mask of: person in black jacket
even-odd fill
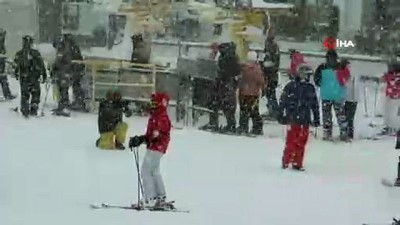
[[[276,89],[278,85],[279,79],[280,54],[279,45],[275,42],[273,35],[269,35],[265,42],[265,47],[264,51],[265,55],[262,64],[262,68],[264,73],[265,79],[267,82],[266,89],[264,90],[264,94],[268,101],[267,107],[268,109],[268,114],[266,117],[267,119],[276,120],[276,117],[278,105],[276,94]]]
[[[128,103],[122,100],[120,92],[116,90],[109,90],[106,95],[106,99],[100,102],[99,108],[98,119],[98,126],[100,137],[96,142],[96,146],[101,149],[109,150],[114,149],[120,150],[124,150],[125,148],[124,144],[128,127],[127,123],[123,122],[123,113],[125,113],[125,116],[130,117],[132,114],[128,107]]]
[[[288,125],[285,148],[282,160],[282,168],[284,169],[288,168],[289,164],[293,162],[293,169],[298,170],[303,170],[303,161],[305,149],[305,146],[308,140],[309,130],[310,125],[317,127],[320,125],[319,105],[315,88],[308,80],[313,73],[312,69],[306,65],[301,65],[298,69],[298,77],[296,77],[285,86],[282,94],[280,100],[278,117],[278,121],[282,124]]]
[[[57,108],[54,112],[55,115],[65,115],[69,114],[64,110],[68,108],[73,110],[84,111],[85,108],[83,92],[81,84],[82,77],[84,72],[84,66],[76,63],[71,62],[74,60],[81,60],[83,59],[79,48],[75,42],[70,34],[64,34],[63,37],[53,44],[57,51],[57,56],[51,72],[52,79],[54,80],[60,93],[60,97]],[[72,83],[72,85],[74,100],[72,104],[70,104],[69,95],[69,89]]]
[[[6,36],[6,31],[1,28],[0,27],[0,83],[2,88],[3,94],[4,99],[9,100],[15,99],[17,97],[13,95],[12,94],[9,85],[8,79],[7,78],[7,74],[5,74],[6,56],[1,56],[2,55],[6,54],[5,40]]]
[[[236,53],[236,45],[232,42],[228,43],[223,43],[219,45],[219,49],[220,55],[218,59],[218,76],[213,86],[213,90],[216,91],[212,93],[211,100],[211,108],[214,112],[210,114],[209,122],[207,125],[200,127],[200,129],[218,131],[226,133],[235,133],[236,129],[236,120],[235,115],[237,103],[236,102],[236,91],[238,86],[239,76],[241,72],[241,68],[240,64],[239,59]],[[219,130],[218,112],[220,109],[223,111],[226,118],[227,124],[223,129]]]
[[[38,50],[32,49],[33,39],[31,36],[24,36],[23,39],[23,49],[17,52],[14,61],[16,66],[15,71],[15,76],[17,80],[20,80],[21,92],[21,112],[25,117],[29,117],[29,115],[37,116],[37,111],[39,107],[41,90],[39,81],[41,77],[44,84],[47,78],[46,68],[45,67],[44,62]]]

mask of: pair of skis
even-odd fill
[[[104,209],[122,209],[126,210],[143,211],[163,212],[173,212],[184,213],[188,213],[191,211],[187,210],[184,210],[178,209],[174,207],[137,207],[134,205],[130,206],[114,205],[109,204],[105,203],[101,203],[103,204],[92,204],[91,203],[90,208],[95,210]],[[174,203],[173,201],[167,203],[168,206],[172,205]]]

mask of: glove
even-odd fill
[[[314,120],[313,123],[314,128],[315,127],[319,127],[320,125],[320,121],[318,120]]]
[[[43,84],[45,84],[47,81],[46,77],[45,79],[44,77],[41,82]]]
[[[279,124],[284,125],[286,125],[286,117],[282,116],[278,115],[280,116],[277,116],[277,120]]]
[[[140,136],[135,136],[131,138],[130,139],[129,144],[129,148],[133,148],[138,147],[145,142],[146,142],[146,139],[144,135]]]
[[[132,116],[132,111],[128,109],[126,110],[125,111],[125,116],[129,118],[130,117]]]

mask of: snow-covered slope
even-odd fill
[[[310,137],[306,155],[306,173],[280,170],[280,162],[284,143],[282,138],[250,138],[217,135],[191,129],[173,130],[169,153],[163,158],[162,167],[169,198],[177,201],[177,207],[191,209],[191,214],[156,213],[113,210],[93,211],[89,209],[89,204],[103,201],[116,204],[128,205],[136,201],[136,173],[132,154],[128,151],[102,151],[95,148],[94,143],[97,137],[97,119],[95,115],[76,114],[69,119],[47,115],[42,118],[24,119],[10,110],[18,101],[0,104],[0,225],[68,225],[75,224],[98,225],[126,225],[130,224],[151,225],[202,225],[206,224],[233,225],[253,224],[258,225],[272,224],[277,225],[305,224],[312,225],[351,225],[369,222],[389,222],[393,216],[400,216],[400,190],[384,188],[379,183],[381,177],[395,178],[397,154],[393,149],[393,138],[377,141],[356,141],[351,144],[335,144],[323,142]],[[130,124],[129,135],[142,134],[145,128],[146,118],[133,117],[125,120]],[[281,127],[265,126],[266,133]],[[144,153],[142,146],[140,154]]]

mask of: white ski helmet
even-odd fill
[[[307,64],[300,64],[297,69],[297,73],[300,79],[305,80],[309,80],[311,76],[312,76],[314,72],[312,68]]]

